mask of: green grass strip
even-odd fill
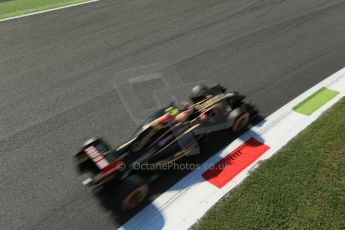
[[[0,2],[0,19],[3,19],[11,17],[23,15],[31,13],[60,7],[74,4],[79,3],[86,2],[89,0],[7,0],[3,0],[1,1]]]
[[[293,108],[293,110],[299,113],[309,116],[316,111],[333,98],[337,95],[339,94],[339,92],[323,87],[315,93],[303,101]]]
[[[246,180],[215,205],[193,228],[198,229],[295,229],[345,229],[345,118],[344,114],[345,108],[345,99],[342,99],[310,126],[290,142],[271,158],[261,163],[260,167],[251,173]]]

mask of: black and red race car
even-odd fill
[[[235,132],[240,132],[246,127],[250,120],[254,118],[258,112],[255,107],[243,101],[245,97],[236,92],[227,92],[225,88],[219,85],[208,87],[199,85],[193,88],[191,97],[189,102],[173,102],[168,106],[158,111],[147,119],[139,128],[131,139],[117,148],[112,148],[103,139],[92,139],[86,142],[80,152],[75,155],[75,157],[79,171],[83,173],[87,172],[90,176],[83,182],[84,185],[98,187],[111,183],[116,183],[117,190],[114,196],[119,206],[122,210],[129,210],[134,208],[144,201],[149,192],[149,185],[142,175],[147,174],[147,167],[140,167],[150,165],[152,169],[158,168],[160,169],[165,168],[163,166],[189,156],[200,154],[200,141],[205,139],[209,133],[220,130],[229,129]],[[149,171],[154,174],[155,170]]]

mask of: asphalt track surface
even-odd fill
[[[71,157],[88,137],[103,136],[113,144],[119,144],[129,137],[137,125],[130,117],[115,87],[119,71],[165,62],[171,65],[161,71],[168,78],[177,78],[187,86],[204,79],[220,83],[248,95],[248,99],[260,106],[262,116],[268,115],[316,83],[345,66],[345,0],[234,0],[228,1],[212,0],[139,0],[133,1],[102,0],[95,3],[8,21],[0,22],[0,175],[0,229],[110,229],[129,218],[133,214],[122,215],[108,209],[102,204],[100,199],[81,185],[81,179],[76,175]],[[175,183],[178,177],[168,176],[163,182],[155,185],[151,199]],[[218,135],[216,142],[229,143],[231,136]],[[185,94],[185,89],[181,86],[180,91]],[[163,87],[157,84],[151,87]]]

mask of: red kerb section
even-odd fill
[[[267,151],[270,147],[260,142],[254,138],[251,138],[221,160],[203,174],[204,179],[219,188],[221,188],[225,185],[237,175],[255,161]]]

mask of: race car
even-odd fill
[[[258,113],[257,108],[243,101],[245,97],[236,92],[229,92],[220,85],[210,87],[198,85],[193,88],[189,101],[178,102],[174,101],[169,105],[159,110],[148,118],[138,129],[130,140],[114,149],[102,139],[92,139],[86,142],[80,152],[75,155],[78,171],[90,175],[82,184],[99,188],[114,182],[117,188],[114,197],[118,206],[121,210],[128,211],[135,208],[145,200],[149,191],[149,184],[146,179],[147,171],[142,165],[150,165],[160,169],[165,165],[175,162],[183,158],[200,154],[200,142],[206,138],[210,133],[220,130],[228,129],[234,132],[241,132]],[[149,174],[156,174],[155,170],[150,170]]]

